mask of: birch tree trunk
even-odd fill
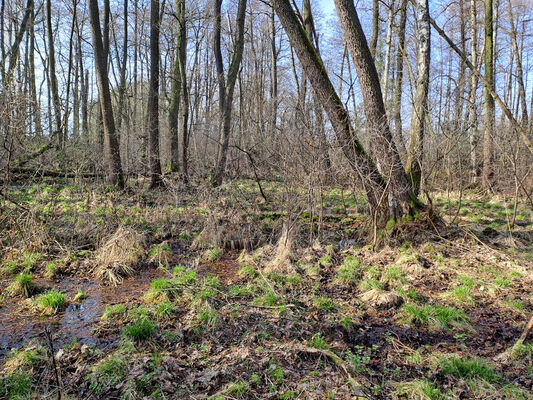
[[[417,18],[418,40],[417,63],[417,75],[415,95],[409,135],[408,156],[405,169],[415,193],[419,193],[422,175],[423,147],[424,133],[427,108],[427,100],[429,84],[430,50],[430,26],[429,19],[428,0],[417,0]]]

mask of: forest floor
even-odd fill
[[[282,188],[279,183],[265,183],[266,203],[252,181],[237,181],[218,188],[186,193],[177,187],[155,192],[135,188],[119,193],[101,186],[54,181],[10,188],[0,218],[0,399],[58,398],[58,388],[62,399],[332,399],[533,399],[533,343],[514,346],[533,311],[533,210],[519,204],[513,225],[513,201],[499,198],[488,199],[471,191],[458,195],[432,193],[433,204],[441,219],[428,220],[427,214],[388,223],[386,228],[370,235],[363,199],[338,189],[322,190],[322,207],[311,203],[303,190]]]

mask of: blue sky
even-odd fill
[[[332,0],[319,0],[319,2],[324,12],[324,15],[328,16],[334,9],[334,1]]]

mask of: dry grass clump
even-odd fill
[[[122,283],[124,277],[131,275],[135,272],[135,268],[141,260],[144,254],[144,237],[131,228],[120,226],[113,235],[112,234],[98,250],[96,259],[97,265],[95,273],[96,277],[109,282],[115,285]]]
[[[381,289],[371,289],[371,290],[361,295],[361,300],[377,308],[384,308],[386,309],[398,307],[403,303],[403,298],[398,294],[393,292],[380,290]]]
[[[294,236],[297,229],[294,224],[290,225],[286,223],[284,224],[281,236],[276,246],[274,255],[271,261],[267,263],[264,269],[264,273],[283,273],[285,274],[294,272],[294,268],[292,264],[291,258],[293,254]]]

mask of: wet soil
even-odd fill
[[[54,335],[54,342],[58,349],[75,341],[81,344],[85,344],[97,347],[104,347],[118,339],[114,336],[107,335],[103,338],[93,331],[102,315],[105,306],[118,303],[135,302],[141,302],[143,295],[150,285],[151,280],[163,275],[163,271],[155,268],[146,268],[141,270],[135,275],[125,279],[123,283],[117,287],[104,285],[93,279],[74,276],[61,277],[54,281],[36,278],[36,282],[40,287],[58,290],[64,293],[69,303],[64,310],[52,316],[40,316],[28,310],[21,310],[21,298],[10,298],[0,309],[0,357],[13,348],[18,348],[33,339],[42,339],[47,326]],[[87,297],[79,303],[72,301],[80,288]]]

